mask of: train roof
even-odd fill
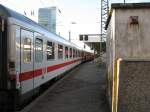
[[[46,33],[50,33],[55,36],[55,40],[60,41],[68,45],[72,45],[72,46],[77,48],[80,49],[82,49],[80,47],[75,44],[71,42],[70,42],[62,37],[54,33],[50,32],[39,24],[25,16],[24,15],[10,9],[0,4],[0,16],[6,18],[12,17],[16,19],[31,25],[36,27],[37,28],[44,30]]]
[[[10,9],[0,4],[0,16],[4,17],[5,18],[12,17],[25,22],[27,23],[31,23],[29,24],[40,26],[36,24],[39,24],[33,21],[27,17],[21,14],[17,13],[17,12]]]

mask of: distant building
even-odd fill
[[[45,8],[40,8],[38,12],[38,23],[43,26],[48,30],[51,32],[55,33],[59,35],[64,36],[64,32],[68,33],[68,31],[65,27],[66,24],[64,24],[64,18],[62,17],[61,10],[56,7],[49,7]]]
[[[38,23],[45,27],[46,29],[52,32],[56,33],[56,7],[50,7],[48,8],[40,8],[38,14]]]

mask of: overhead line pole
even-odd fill
[[[109,9],[109,0],[101,0],[101,33],[102,35],[100,37],[100,55],[102,51],[102,47],[101,42],[106,40],[106,36],[107,32],[105,29],[106,22],[108,17]]]

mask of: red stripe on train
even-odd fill
[[[31,79],[35,77],[37,77],[41,75],[42,75],[42,71],[46,69],[45,68],[41,68],[39,69],[35,69],[37,70],[25,72],[20,74],[20,78],[19,76],[20,81],[23,81]],[[47,72],[51,72],[58,69],[66,66],[74,63],[81,60],[82,59],[79,59],[75,60],[67,62],[60,64],[47,67]]]
[[[68,62],[56,65],[48,67],[47,68],[47,72],[50,72],[63,67],[74,63],[80,60],[81,59],[76,59],[78,60],[75,60]]]

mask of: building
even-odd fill
[[[56,33],[56,7],[50,7],[48,8],[40,8],[38,14],[38,23],[45,27],[46,29],[52,32]]]
[[[68,33],[68,31],[65,27],[65,24],[64,19],[61,13],[61,10],[58,8],[54,6],[55,7],[40,8],[38,12],[38,23],[43,26],[49,31],[57,34],[63,36],[63,33],[66,32]]]
[[[145,112],[149,110],[150,110],[150,96],[149,98],[150,92],[150,73],[149,69],[150,63],[150,43],[149,45],[150,39],[149,33],[150,31],[150,3],[128,3],[126,4],[113,4],[111,5],[111,9],[107,22],[106,26],[107,32],[107,66],[108,72],[107,70],[108,76],[108,94],[111,108],[111,112]]]

